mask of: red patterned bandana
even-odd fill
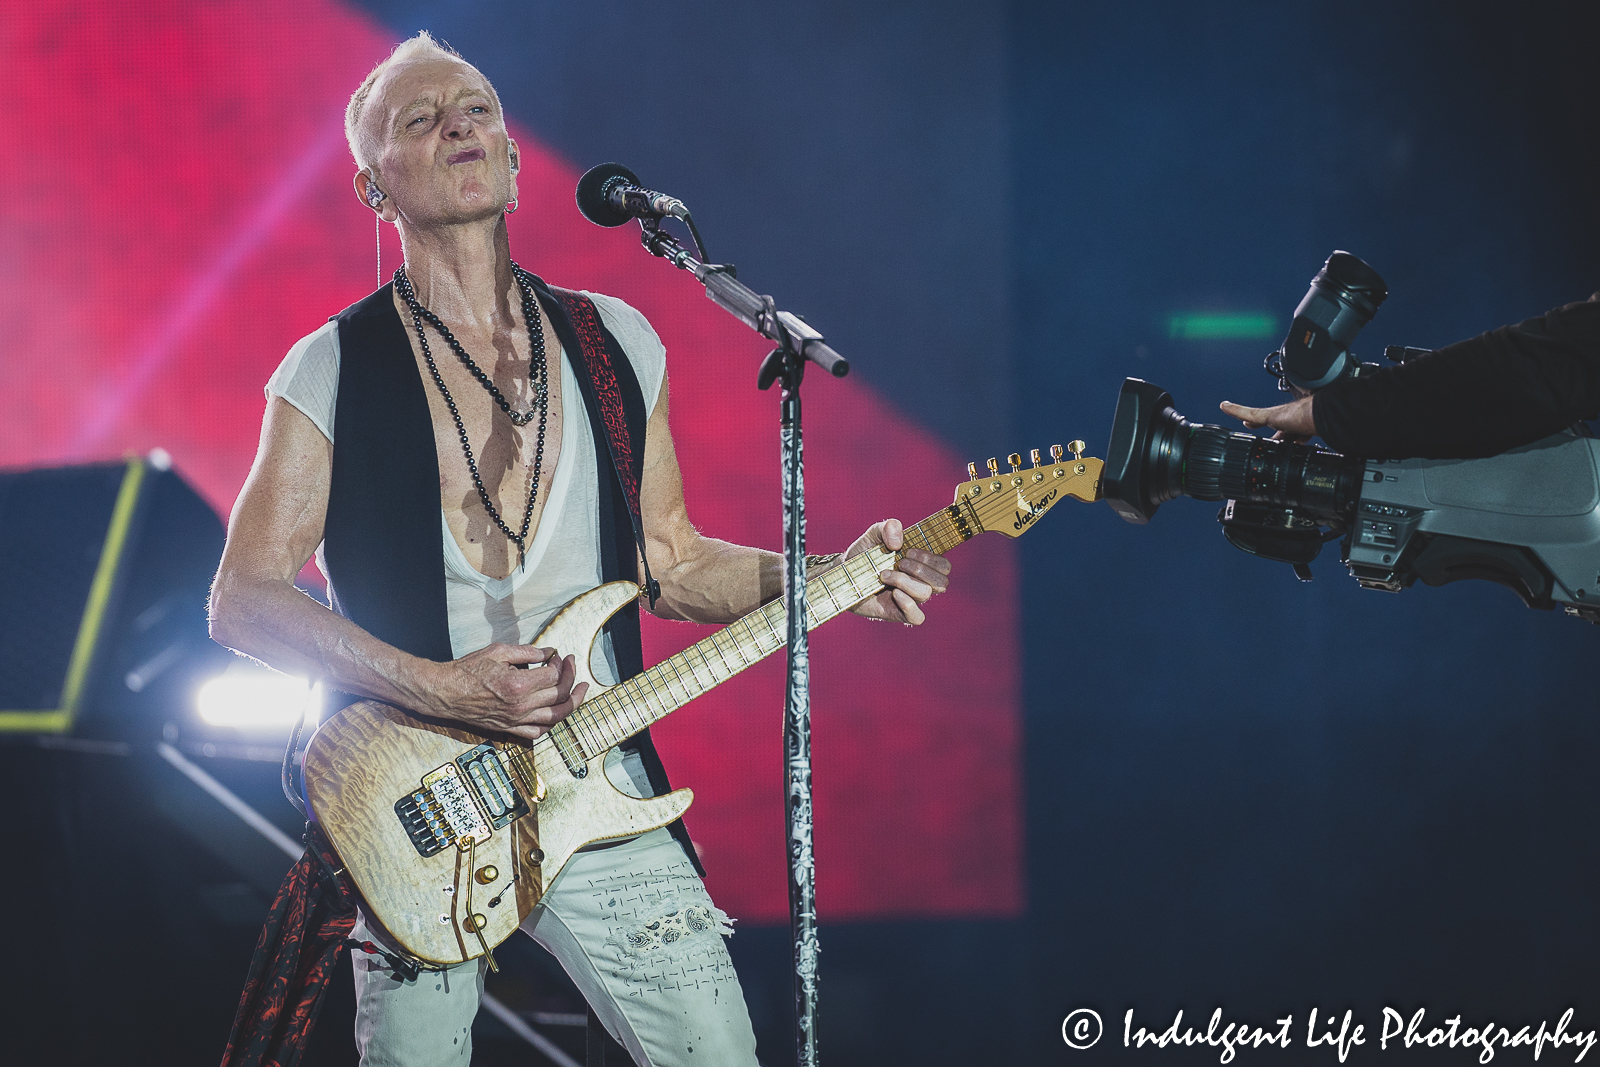
[[[253,957],[221,1067],[295,1067],[306,1047],[329,980],[344,951],[357,914],[354,893],[343,880],[330,874],[342,866],[320,832],[314,830],[308,835],[309,847],[285,878],[272,905]]]

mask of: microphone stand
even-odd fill
[[[806,558],[800,388],[806,361],[815,362],[837,378],[848,374],[849,362],[823,342],[823,336],[797,316],[776,309],[773,297],[760,295],[737,281],[732,265],[710,265],[693,258],[670,233],[660,229],[659,219],[641,219],[642,243],[648,251],[693,274],[704,286],[709,298],[776,345],[760,366],[757,385],[764,391],[776,381],[782,385],[780,422],[787,624],[787,676],[784,733],[789,895],[795,981],[797,1067],[816,1067],[817,942],[812,832],[813,822],[805,556]]]

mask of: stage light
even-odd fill
[[[1172,315],[1168,318],[1168,337],[1174,339],[1197,340],[1247,340],[1272,338],[1278,333],[1277,321],[1272,315],[1251,313],[1181,313]]]
[[[223,673],[203,683],[197,691],[196,705],[200,718],[209,725],[252,731],[287,731],[304,710],[308,727],[314,727],[319,720],[322,704],[322,690],[320,684],[313,685],[303,678],[278,673],[253,664],[241,662],[229,666]]]

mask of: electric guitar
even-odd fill
[[[373,918],[407,954],[427,964],[453,964],[486,955],[515,931],[574,852],[588,844],[635,835],[668,824],[683,814],[694,797],[686,787],[657,798],[636,799],[613,788],[602,768],[609,749],[785,645],[786,606],[778,599],[628,680],[607,689],[589,675],[589,650],[607,618],[640,595],[637,584],[618,580],[579,596],[557,614],[532,643],[574,652],[578,681],[590,685],[584,703],[534,743],[476,734],[461,724],[425,718],[374,700],[355,703],[324,722],[308,744],[303,767],[310,812],[334,848]],[[1065,496],[1088,502],[1100,498],[1102,460],[1082,457],[1084,445],[1074,440],[1069,458],[1055,445],[1047,464],[1034,449],[1030,469],[1013,453],[1007,473],[991,458],[984,478],[971,463],[952,504],[905,531],[905,545],[941,554],[983,531],[1018,537]],[[878,573],[895,565],[899,555],[875,547],[822,572],[806,583],[809,630],[883,590]]]

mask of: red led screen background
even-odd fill
[[[374,287],[372,215],[355,200],[341,117],[350,92],[396,41],[391,31],[335,3],[26,4],[8,8],[0,39],[22,125],[0,150],[0,406],[0,465],[68,464],[161,447],[221,513],[229,510],[254,453],[266,378],[292,342]],[[812,635],[818,896],[825,920],[1013,916],[1023,908],[1016,568],[1009,542],[989,534],[953,552],[956,583],[919,631],[845,617]],[[763,343],[702,296],[692,279],[643,254],[631,230],[600,231],[581,219],[571,201],[579,165],[554,156],[511,114],[522,153],[521,209],[511,221],[513,255],[553,283],[618,294],[648,315],[668,347],[673,423],[692,517],[710,535],[776,549],[780,545],[775,396],[753,388]],[[720,905],[749,923],[786,917],[781,772],[782,656],[739,676],[655,728],[674,783],[697,791],[688,817]],[[855,379],[813,381],[806,398],[809,543],[815,552],[842,548],[870,522],[889,514],[913,522],[949,502],[965,462]],[[646,660],[654,661],[710,631],[646,619]],[[399,262],[393,231],[384,233],[385,273]]]

